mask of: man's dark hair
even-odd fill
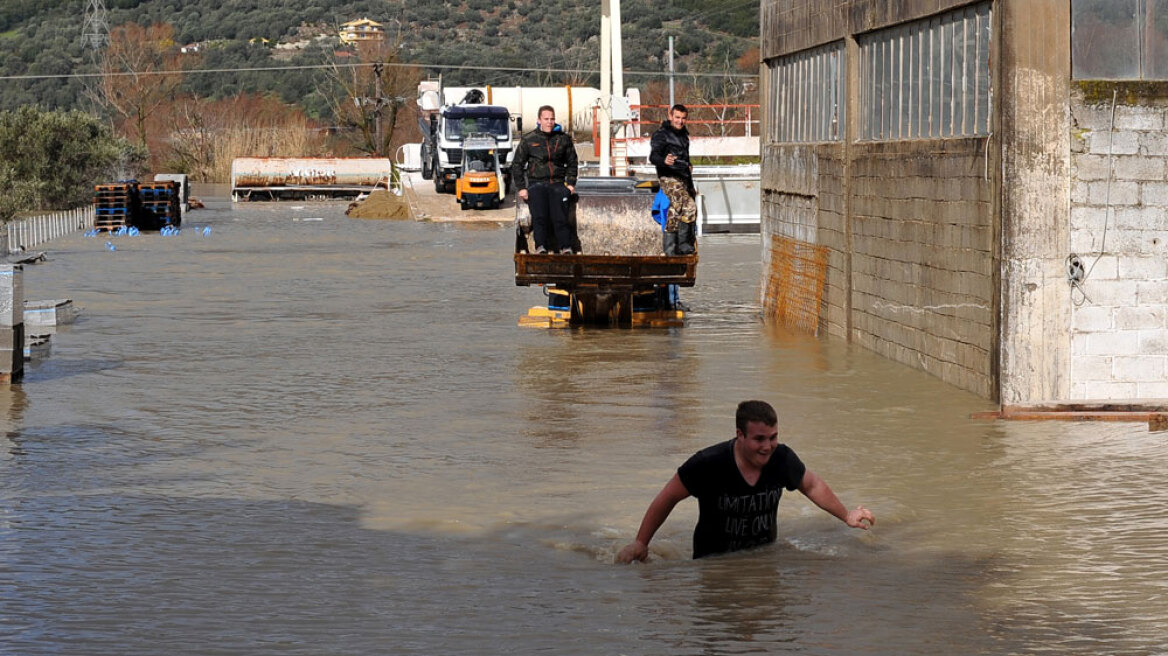
[[[537,114],[537,118],[541,117],[545,111],[550,111],[554,117],[555,115],[555,109],[550,105],[544,105],[538,108]]]
[[[769,403],[757,400],[748,400],[740,403],[737,408],[735,421],[737,429],[745,434],[748,422],[758,422],[774,428],[777,424],[777,413]]]
[[[684,104],[678,103],[673,105],[670,109],[670,113],[677,111],[682,113],[688,115],[688,110]]]

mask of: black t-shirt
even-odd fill
[[[760,474],[758,482],[753,486],[747,484],[735,463],[733,451],[734,438],[699,451],[678,469],[680,480],[690,494],[699,500],[699,518],[693,536],[693,557],[697,558],[774,542],[777,537],[777,510],[783,489],[794,490],[801,484],[806,468],[796,454],[786,445],[778,445]]]

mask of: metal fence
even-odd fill
[[[85,207],[15,220],[1,227],[0,242],[6,253],[18,253],[35,247],[57,237],[74,232],[93,228],[95,216],[94,207],[90,205]]]

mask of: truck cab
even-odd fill
[[[477,139],[485,138],[494,140],[494,146],[499,162],[506,192],[510,187],[510,168],[514,147],[511,126],[511,114],[505,107],[480,104],[455,104],[444,106],[430,116],[429,133],[422,150],[423,178],[433,179],[437,193],[454,193],[462,170],[464,142],[473,135]]]

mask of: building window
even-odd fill
[[[1072,72],[1074,79],[1130,79],[1159,80],[1168,79],[1168,0],[1072,0]]]
[[[842,139],[844,128],[844,108],[845,86],[843,42],[838,42],[767,61],[770,91],[773,102],[769,105],[768,138],[769,143],[838,141]]]
[[[991,129],[992,92],[990,82],[991,2],[983,2],[926,19],[880,30],[858,38],[860,50],[860,139],[871,140],[951,138],[988,135]]]

